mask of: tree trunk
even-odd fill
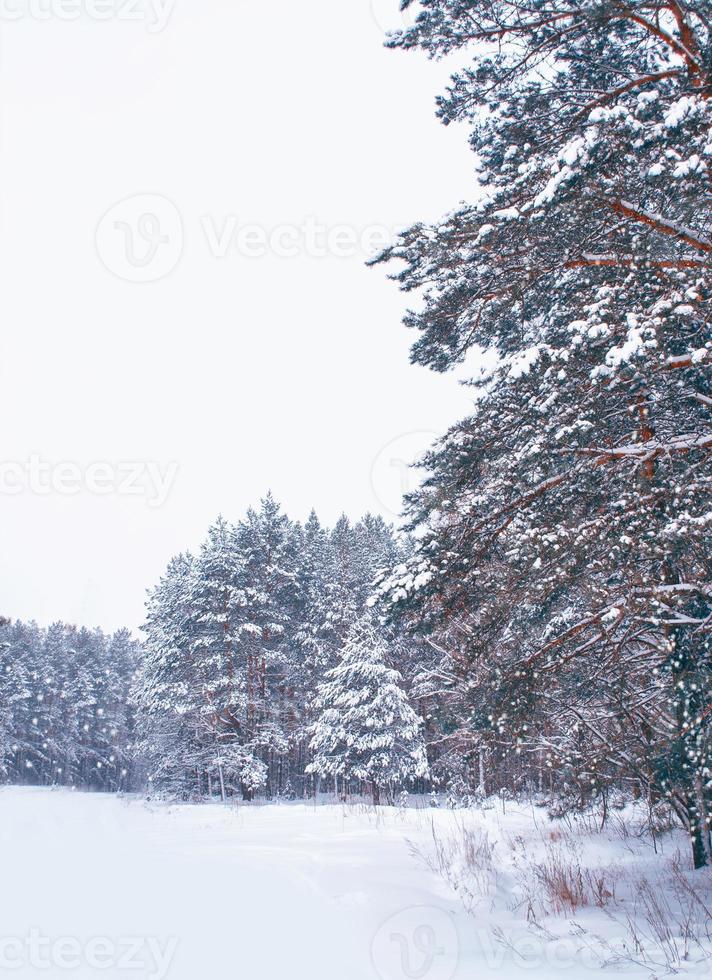
[[[226,801],[226,796],[222,763],[222,761],[218,759],[218,768],[220,785],[221,797],[222,802],[225,803]]]
[[[380,788],[377,783],[373,782],[372,785],[372,797],[374,806],[380,806]]]
[[[698,774],[695,780],[695,805],[691,815],[691,830],[694,868],[698,869],[712,865],[712,841],[710,835],[710,823],[707,802],[702,777]]]
[[[709,866],[709,830],[704,828],[696,818],[690,829],[693,859],[693,865],[696,871]]]

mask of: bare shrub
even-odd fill
[[[670,862],[671,876],[674,892],[681,906],[686,902],[694,908],[696,912],[699,931],[707,942],[712,942],[712,870],[708,869],[694,874],[694,880],[690,880],[689,873],[684,870],[681,856],[678,850]]]
[[[568,860],[557,850],[549,849],[549,853],[545,862],[534,865],[534,871],[537,878],[544,891],[545,897],[552,910],[558,913],[574,912],[579,908],[588,904],[583,877],[579,863]]]
[[[678,826],[678,822],[672,809],[666,802],[660,802],[649,807],[648,818],[648,826],[652,835],[662,836],[666,834],[670,834],[674,828]]]
[[[497,885],[497,873],[494,861],[496,846],[490,839],[486,831],[459,823],[453,832],[444,837],[439,836],[433,822],[431,826],[432,848],[427,851],[408,842],[412,852],[434,872],[446,881],[457,892],[468,911],[473,911],[482,899],[492,894]]]
[[[614,949],[612,944],[604,944],[613,955],[611,962],[626,962],[644,965],[652,970],[676,973],[685,968],[700,966],[706,968],[710,961],[712,938],[712,875],[707,872],[692,872],[686,869],[678,852],[654,878],[632,872],[626,875],[624,881],[631,894],[631,904],[618,915],[607,910],[610,919],[620,928],[621,940]]]
[[[584,879],[589,893],[595,905],[599,908],[604,908],[611,902],[615,903],[617,875],[612,869],[600,869],[586,869],[584,873]]]
[[[661,801],[653,805],[649,805],[645,810],[639,809],[628,812],[620,812],[611,816],[609,823],[615,833],[631,853],[636,853],[640,844],[652,847],[657,854],[659,842],[673,831],[677,826],[677,821],[672,809],[667,802]]]
[[[712,959],[712,869],[694,872],[678,853],[667,859],[657,858],[652,866],[651,829],[642,806],[633,812],[612,814],[608,836],[619,837],[636,860],[598,866],[587,860],[586,841],[595,834],[600,839],[600,828],[566,825],[540,827],[538,840],[518,835],[505,838],[507,846],[501,853],[483,828],[460,822],[444,836],[431,821],[432,846],[414,851],[457,892],[467,912],[480,911],[483,899],[505,903],[509,911],[518,913],[542,942],[557,942],[562,934],[553,917],[569,918],[569,934],[590,954],[600,959],[601,965],[634,964],[649,971],[652,977],[706,968]],[[601,910],[615,926],[615,938],[592,932],[589,923],[595,909]],[[507,946],[503,931],[494,929],[494,939]],[[641,857],[646,861],[644,874],[638,862]],[[661,810],[661,826],[665,828],[665,813]],[[510,900],[504,898],[503,891],[509,892]]]
[[[528,921],[535,922],[548,915],[573,915],[581,908],[592,906],[602,908],[617,901],[617,886],[620,875],[619,868],[610,865],[590,867],[585,864],[581,855],[581,835],[561,828],[554,829],[542,828],[539,832],[545,855],[542,861],[540,847],[537,857],[531,855],[527,842],[520,836],[510,839],[513,869],[517,880],[517,901],[509,908],[513,910],[525,908]]]

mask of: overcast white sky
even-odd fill
[[[115,15],[106,21],[72,11],[91,0],[0,0],[2,320],[2,493],[2,614],[47,623],[58,618],[111,629],[141,624],[144,597],[173,553],[198,546],[208,524],[220,512],[235,520],[270,487],[292,517],[304,519],[313,505],[326,522],[372,510],[392,518],[404,483],[401,464],[470,408],[469,396],[455,381],[409,365],[410,334],[399,323],[406,302],[381,269],[369,270],[343,229],[394,228],[439,215],[473,192],[472,162],[463,129],[441,127],[434,118],[433,101],[445,78],[445,67],[382,48],[382,32],[399,0],[273,0],[177,0],[164,30],[155,30],[163,11],[147,3],[142,19],[129,21],[128,0],[98,0]],[[175,478],[162,502],[143,468],[144,493],[117,492],[131,462]],[[281,256],[264,247],[258,229],[277,234]],[[328,255],[321,228],[329,231],[344,255]],[[225,248],[233,229],[239,246]]]

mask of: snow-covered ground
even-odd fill
[[[515,806],[474,812],[325,805],[173,806],[87,794],[6,788],[0,792],[0,977],[124,977],[178,980],[441,980],[584,977],[601,968],[601,958],[589,950],[594,932],[615,940],[625,919],[625,868],[660,868],[682,842],[667,838],[667,857],[656,855],[649,843],[618,833],[580,832],[580,844],[553,828],[541,811]],[[573,917],[545,916],[534,882],[527,892],[528,862],[555,862],[556,855],[581,856],[581,867],[605,867],[607,885],[620,873],[614,918],[591,902]],[[652,969],[626,963],[607,969],[611,976],[648,977]],[[694,949],[682,969],[689,977],[712,975]],[[526,914],[543,922],[548,936],[530,931]],[[449,884],[435,868],[443,862],[454,867]],[[504,930],[505,943],[496,940],[497,930]]]

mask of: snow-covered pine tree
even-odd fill
[[[242,579],[244,565],[236,529],[220,516],[209,529],[207,537],[191,569],[188,600],[189,614],[187,656],[191,679],[189,692],[192,702],[190,709],[202,734],[206,775],[214,772],[221,795],[225,797],[225,778],[221,765],[225,747],[234,743],[244,744],[246,737],[246,660],[244,634],[249,622],[247,607],[249,601]]]
[[[368,514],[355,525],[343,514],[332,531],[323,528],[313,512],[301,532],[299,570],[301,597],[296,637],[299,668],[295,671],[297,690],[302,692],[297,705],[301,719],[299,742],[300,763],[296,779],[300,781],[309,757],[307,730],[319,713],[314,701],[318,685],[328,670],[336,665],[349,631],[362,613],[378,572],[392,565],[401,555],[392,530],[382,519]]]
[[[242,558],[243,585],[250,617],[241,630],[246,663],[246,701],[245,734],[257,757],[266,765],[269,776],[269,790],[280,792],[285,773],[285,764],[294,747],[293,733],[298,727],[295,712],[294,698],[298,685],[294,674],[298,669],[296,635],[300,602],[299,577],[297,571],[297,530],[269,493],[262,501],[258,511],[250,510],[236,530]],[[251,797],[251,791],[246,790],[245,795]]]
[[[298,656],[305,683],[311,689],[311,678],[322,670],[329,657],[324,648],[325,644],[324,627],[329,617],[327,602],[330,580],[330,543],[328,530],[322,526],[316,513],[313,510],[304,526],[298,528],[296,546],[299,557],[297,568],[297,583],[301,614],[296,638],[299,650]]]
[[[294,769],[290,774],[289,779],[297,784],[302,796],[307,793],[310,780],[304,778],[304,771],[310,757],[308,746],[309,740],[308,729],[314,719],[313,698],[316,688],[333,656],[332,652],[334,641],[331,619],[330,592],[330,538],[328,530],[322,526],[316,513],[312,511],[305,525],[296,529],[297,538],[296,545],[298,555],[297,578],[299,613],[294,632],[290,676],[291,693],[288,699],[292,707],[290,734],[294,744]]]
[[[345,786],[355,780],[367,784],[372,794],[374,804],[379,804],[381,791],[386,788],[391,798],[393,790],[428,775],[428,766],[422,734],[422,721],[409,703],[401,674],[388,664],[388,644],[370,616],[365,615],[356,622],[350,631],[338,664],[327,672],[325,680],[319,687],[316,701],[320,714],[311,729],[311,748],[315,757],[306,770],[311,773],[344,781]]]
[[[137,714],[138,724],[137,755],[141,758],[147,780],[171,794],[188,798],[192,795],[201,796],[206,790],[205,757],[205,735],[200,715],[200,705],[196,705],[194,697],[197,679],[189,652],[193,618],[190,603],[194,557],[184,553],[172,559],[158,584],[149,594],[147,606],[145,654],[137,676],[132,698]]]
[[[100,697],[103,724],[101,730],[101,748],[103,752],[103,776],[104,788],[110,791],[125,790],[133,785],[133,746],[135,739],[135,713],[130,697],[140,663],[142,651],[141,645],[127,629],[121,629],[107,639],[105,650],[105,662]]]
[[[22,748],[27,727],[27,712],[26,707],[31,697],[28,673],[22,658],[17,653],[18,625],[5,623],[0,631],[0,774],[4,780],[22,782],[25,775],[22,769]]]
[[[171,562],[166,574],[149,598],[146,653],[135,687],[133,699],[139,716],[139,751],[148,764],[149,780],[161,791],[186,798],[217,794],[225,798],[228,792],[240,788],[239,775],[252,756],[248,744],[247,652],[246,641],[250,625],[244,581],[244,563],[235,528],[220,517],[211,527],[196,559],[184,554]],[[250,787],[256,781],[250,776]]]
[[[74,769],[78,739],[74,719],[74,707],[69,696],[70,658],[68,651],[68,638],[66,625],[60,622],[51,625],[44,633],[41,655],[41,671],[42,685],[39,696],[41,723],[47,745],[47,781],[61,783],[74,778]]]
[[[405,321],[421,333],[412,353],[416,361],[444,371],[478,349],[488,351],[491,368],[476,378],[476,413],[451,432],[430,455],[431,478],[410,503],[411,521],[421,529],[417,555],[393,576],[384,590],[441,652],[437,684],[453,710],[445,734],[473,752],[485,732],[501,755],[502,779],[541,778],[541,766],[557,770],[559,790],[577,787],[582,800],[612,779],[634,780],[653,798],[665,795],[691,833],[695,866],[711,862],[709,837],[712,571],[709,543],[710,459],[710,191],[710,4],[552,2],[421,0],[414,26],[391,38],[392,47],[419,48],[436,57],[472,47],[472,64],[456,73],[438,108],[442,121],[470,120],[483,193],[474,205],[461,206],[435,227],[413,226],[382,258],[405,261],[397,277],[405,290],[425,289],[423,305]]]

